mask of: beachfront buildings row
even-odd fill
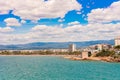
[[[75,44],[71,44],[67,47],[69,48],[63,49],[48,49],[34,50],[8,50],[6,51],[13,52],[18,52],[16,51],[25,52],[35,52],[40,51],[47,52],[45,51],[58,52],[76,52],[74,51],[81,52],[85,52],[83,55],[85,54],[86,56],[86,52],[88,52],[92,54],[96,53],[104,49],[105,50],[109,50],[113,48],[113,46],[109,44],[99,44],[93,45],[83,48],[78,48],[80,49],[76,48],[76,45]],[[120,45],[120,37],[116,37],[118,38],[115,38],[115,46]],[[1,49],[0,53],[2,51]],[[3,51],[4,51],[4,50],[3,49]]]

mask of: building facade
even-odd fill
[[[112,45],[108,44],[98,44],[94,46],[95,48],[93,49],[98,50],[100,51],[104,49],[105,50],[111,49],[112,47]]]
[[[116,37],[115,40],[115,46],[120,45],[120,37]]]
[[[90,57],[87,55],[89,55],[88,51],[83,51],[81,54],[81,58],[84,59]]]
[[[76,45],[74,44],[70,44],[69,47],[69,52],[73,52],[76,51]]]

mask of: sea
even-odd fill
[[[60,56],[0,56],[0,80],[120,80],[120,63],[113,63],[98,61],[74,61],[66,59]]]

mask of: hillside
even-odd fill
[[[114,40],[99,40],[95,41],[91,41],[77,42],[38,42],[25,44],[11,45],[0,45],[0,50],[18,50],[23,49],[21,50],[26,49],[30,49],[28,50],[35,49],[46,49],[55,48],[53,49],[60,48],[68,48],[69,44],[73,44],[72,43],[76,44],[77,48],[85,47],[88,46],[102,43],[114,45]]]

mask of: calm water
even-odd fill
[[[120,80],[120,63],[109,63],[105,62],[89,61],[72,61],[65,59],[61,58],[63,57],[43,56],[0,56],[0,80]]]

